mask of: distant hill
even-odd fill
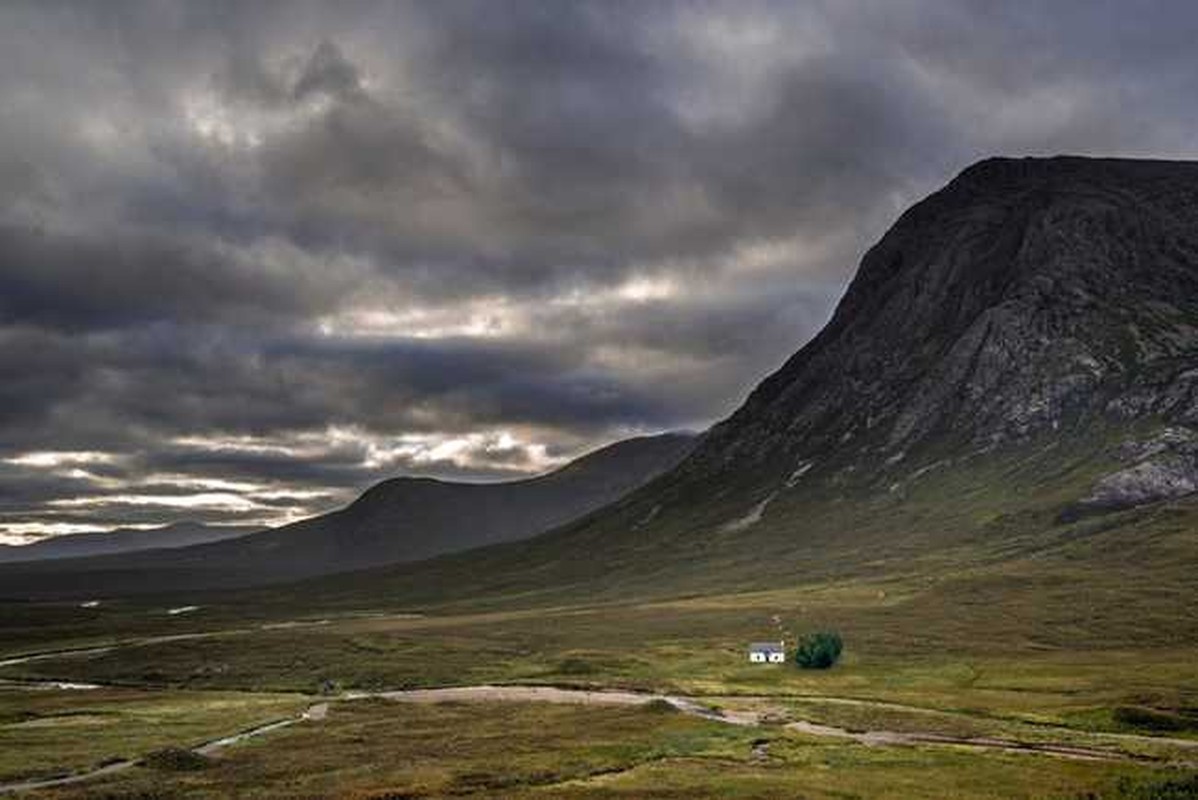
[[[485,484],[458,483],[426,478],[394,478],[372,487],[347,508],[296,523],[230,540],[180,549],[54,562],[34,562],[0,567],[0,594],[81,594],[221,588],[256,585],[421,559],[460,550],[529,537],[578,518],[616,500],[676,465],[694,447],[695,435],[672,433],[621,441],[588,454],[553,472],[525,480]]]
[[[263,530],[259,527],[235,526],[211,526],[196,522],[183,521],[152,529],[117,529],[109,531],[61,535],[18,546],[0,546],[0,563],[31,561],[50,559],[76,558],[123,553],[135,551],[178,548],[230,539]]]
[[[332,572],[424,558],[515,539],[526,538],[579,517],[617,499],[677,464],[692,449],[694,437],[682,433],[626,440],[587,454],[556,471],[526,480],[478,484],[451,482],[428,478],[395,478],[373,486],[347,508],[227,544],[181,554],[207,565],[227,562],[231,568],[253,563],[263,576]]]

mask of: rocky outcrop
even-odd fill
[[[1198,465],[1191,459],[1171,457],[1146,461],[1104,477],[1096,484],[1092,495],[1082,502],[1087,505],[1103,508],[1121,508],[1185,496],[1198,490]]]
[[[1106,510],[1133,507],[1162,500],[1179,498],[1198,491],[1198,438],[1192,430],[1182,427],[1170,427],[1145,440],[1131,440],[1119,448],[1119,455],[1131,465],[1103,477],[1095,484],[1090,495],[1081,501],[1081,508]]]

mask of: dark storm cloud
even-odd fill
[[[198,517],[214,521],[287,519],[341,502],[370,481],[401,472],[491,479],[543,469],[585,448],[631,432],[710,424],[823,324],[862,252],[907,205],[982,156],[1066,152],[1190,158],[1195,155],[1198,11],[1184,4],[907,2],[887,3],[584,2],[304,3],[7,3],[0,12],[0,533]]]
[[[337,289],[336,281],[319,275],[306,276],[294,270],[283,272],[217,242],[203,242],[157,232],[135,235],[109,230],[81,233],[60,234],[26,227],[0,225],[0,250],[4,255],[4,293],[0,297],[0,319],[64,330],[91,330],[175,321],[201,320],[214,318],[251,320],[268,325],[279,317],[290,319],[319,309]]]

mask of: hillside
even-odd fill
[[[1034,616],[1069,611],[1065,590],[1096,594],[1112,613],[1135,604],[1147,615],[1159,606],[1171,619],[1198,595],[1198,512],[1191,500],[1198,476],[1198,163],[1058,158],[983,161],[907,211],[867,254],[828,326],[752,392],[741,408],[706,434],[678,466],[615,503],[536,538],[300,584],[293,592],[332,604],[534,604],[778,588],[815,581],[916,579],[933,588],[928,602],[953,603],[1006,586],[1006,598]],[[69,581],[70,592],[209,586],[194,576],[205,569],[229,570],[253,546],[255,564],[287,551],[260,533],[235,543],[190,549],[198,558],[136,573],[127,562]],[[366,494],[358,507],[306,524],[312,531],[354,520],[368,508],[401,508]],[[312,533],[322,558],[341,559],[343,538]],[[36,593],[49,584],[9,572],[4,583]],[[1038,595],[1047,586],[1064,607]],[[446,489],[426,484],[422,500]]]
[[[426,558],[443,553],[525,538],[580,517],[620,497],[678,463],[693,446],[694,436],[674,433],[626,440],[589,453],[553,472],[525,480],[486,484],[457,483],[424,478],[397,478],[375,485],[345,509],[233,540],[174,550],[52,562],[32,562],[0,567],[0,582],[7,596],[83,596],[249,586]]]
[[[261,530],[257,528],[241,526],[210,526],[195,522],[183,521],[152,529],[117,529],[110,531],[61,535],[18,546],[0,546],[0,562],[18,562],[48,559],[79,558],[145,550],[177,548],[234,538]]]
[[[1198,422],[1198,375],[1193,373],[1198,344],[1198,164],[1061,158],[985,161],[966,170],[947,187],[909,210],[867,255],[828,327],[752,393],[743,407],[713,431],[690,463],[691,474],[744,468],[769,461],[798,467],[834,456],[876,454],[896,464],[905,452],[941,439],[968,449],[1021,440],[1037,433],[1079,431],[1098,421],[1120,423],[1153,416],[1185,423]]]
[[[1009,570],[1050,583],[1069,569],[1079,583],[1111,582],[1109,599],[1135,589],[1131,574],[1158,583],[1158,602],[1176,602],[1175,590],[1193,593],[1198,550],[1192,494],[1198,485],[1198,163],[1062,158],[982,161],[906,212],[867,254],[828,326],[752,392],[740,410],[711,430],[677,469],[599,514],[532,541],[360,577],[361,585],[419,603],[507,596],[556,602],[579,592],[612,597],[787,586],[793,582],[851,576],[936,576]],[[353,587],[333,580],[319,585],[333,596],[354,597]],[[468,592],[456,590],[466,575],[476,576]]]
[[[297,572],[329,572],[432,557],[436,555],[528,537],[580,517],[624,495],[678,463],[693,446],[694,438],[681,433],[630,439],[596,450],[546,475],[519,481],[485,484],[465,484],[426,478],[395,478],[372,487],[347,508],[252,537],[225,548],[194,552],[208,564],[228,556],[230,565],[250,560],[261,564],[263,571],[278,571],[285,564],[292,564]]]

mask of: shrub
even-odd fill
[[[558,674],[571,675],[589,675],[598,671],[596,667],[590,662],[584,659],[578,658],[567,658],[558,663],[557,670]]]
[[[1126,777],[1120,779],[1116,786],[1109,792],[1096,793],[1091,792],[1078,796],[1077,800],[1195,800],[1198,796],[1198,772],[1187,776],[1174,777],[1163,780],[1132,781]]]
[[[1193,800],[1198,797],[1198,774],[1194,774],[1187,777],[1173,778],[1135,788],[1129,796],[1138,800]]]
[[[834,665],[839,658],[843,649],[843,642],[840,636],[834,632],[819,632],[802,638],[799,642],[795,655],[795,662],[800,668],[809,669],[826,669]]]
[[[1183,731],[1191,727],[1192,723],[1184,717],[1175,713],[1137,706],[1120,706],[1115,708],[1112,715],[1115,721],[1121,724],[1141,729],[1170,732]]]
[[[644,709],[650,713],[661,714],[671,714],[678,713],[678,708],[668,701],[663,698],[655,698],[644,705]]]
[[[203,769],[209,766],[210,760],[205,756],[188,749],[176,747],[168,747],[152,752],[143,759],[143,765],[153,769],[169,771],[190,771]]]

